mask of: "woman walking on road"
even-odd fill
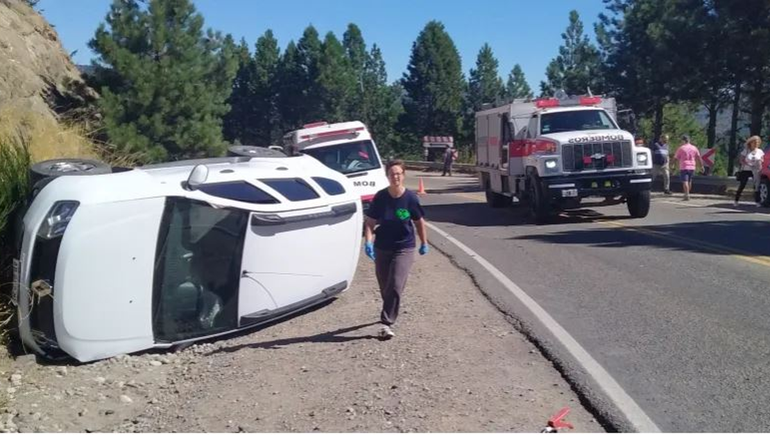
[[[681,136],[682,145],[678,148],[674,157],[679,163],[680,175],[680,179],[682,183],[684,194],[683,201],[689,201],[691,188],[692,178],[696,169],[696,163],[702,164],[699,150],[692,143],[691,145],[689,136],[685,134]]]
[[[383,302],[380,319],[382,326],[379,334],[382,339],[390,339],[395,335],[391,327],[396,321],[399,311],[401,296],[414,260],[416,240],[415,231],[421,242],[419,250],[420,255],[426,255],[429,250],[423,209],[416,194],[404,187],[405,171],[404,161],[399,160],[387,162],[386,171],[390,185],[376,194],[366,215],[365,222],[365,254],[375,262],[375,271]]]
[[[738,206],[741,195],[747,183],[749,177],[753,178],[754,190],[754,197],[756,205],[760,207],[759,198],[759,189],[761,165],[764,157],[764,153],[759,147],[762,139],[758,136],[752,136],[746,141],[745,148],[741,153],[739,158],[740,170],[736,175],[736,179],[740,182],[735,198],[734,205]]]

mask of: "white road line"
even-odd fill
[[[596,382],[632,425],[637,432],[648,433],[657,433],[662,432],[641,408],[622,388],[606,370],[554,319],[536,302],[499,270],[481,256],[458,240],[432,224],[427,223],[428,227],[455,245],[475,260],[490,273],[540,320],[543,324],[561,343]]]

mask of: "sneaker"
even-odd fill
[[[733,203],[734,208],[735,207],[738,207],[739,205],[739,203],[736,199]]]
[[[670,190],[664,190],[664,195],[670,195],[668,196],[672,195],[672,192]]]
[[[388,325],[383,325],[379,332],[379,337],[385,340],[391,339],[396,335]]]
[[[755,203],[756,208],[757,207],[761,207],[761,204],[759,203]]]
[[[688,196],[686,196],[682,198],[682,201],[690,201],[690,197]]]

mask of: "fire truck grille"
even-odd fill
[[[586,170],[606,169],[617,168],[625,168],[633,166],[632,146],[630,141],[623,141],[619,142],[592,143],[580,144],[568,144],[562,145],[562,152],[563,168],[565,172],[572,172]]]

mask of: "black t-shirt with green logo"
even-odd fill
[[[415,248],[415,228],[412,221],[423,217],[424,213],[416,194],[408,189],[398,198],[392,198],[387,188],[377,192],[367,213],[368,217],[376,220],[379,225],[375,231],[376,236],[374,246],[378,249],[392,251],[411,249]]]

